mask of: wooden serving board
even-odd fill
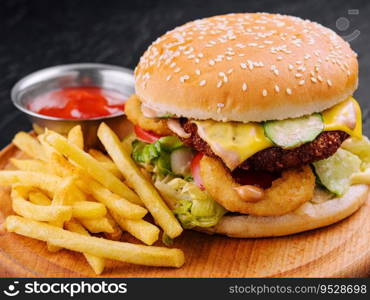
[[[184,250],[186,258],[186,264],[180,269],[137,266],[109,260],[102,277],[356,277],[364,277],[370,274],[370,202],[368,201],[363,207],[350,217],[334,225],[311,231],[286,237],[255,239],[234,239],[216,235],[212,236],[192,231],[188,231],[175,241],[174,246]],[[94,277],[94,274],[86,262],[82,254],[64,250],[54,253],[47,252],[45,243],[11,233],[7,233],[3,228],[0,232],[0,277]],[[0,225],[5,220],[6,216],[13,214],[9,193],[9,188],[0,187]],[[10,169],[9,158],[20,156],[19,152],[14,145],[10,145],[0,153],[0,169]],[[137,242],[127,234],[124,234],[123,240]]]

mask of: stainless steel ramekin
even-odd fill
[[[133,73],[131,70],[121,67],[103,64],[87,63],[82,63],[78,64],[60,65],[41,70],[28,75],[16,83],[12,89],[11,94],[12,101],[17,108],[28,115],[33,125],[34,130],[39,134],[46,128],[60,133],[66,135],[71,128],[76,125],[81,125],[84,135],[86,147],[92,147],[98,144],[96,133],[98,127],[101,122],[107,123],[116,133],[122,137],[132,130],[132,126],[123,115],[124,113],[109,116],[79,120],[73,120],[47,116],[30,111],[27,107],[27,103],[36,97],[52,90],[68,87],[89,86],[95,86],[116,91],[127,98],[134,93],[134,84]]]

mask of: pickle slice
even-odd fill
[[[326,187],[331,192],[339,196],[344,194],[350,186],[350,178],[353,173],[361,171],[360,170],[361,161],[359,157],[346,150],[339,148],[335,154],[326,159],[318,161],[313,164],[316,174],[319,178],[322,185]]]
[[[322,132],[324,128],[324,124],[321,115],[317,113],[311,115],[293,119],[289,119],[277,121],[271,121],[265,122],[264,127],[265,135],[276,145],[281,147],[285,149],[294,148],[299,146],[305,143],[312,141]]]

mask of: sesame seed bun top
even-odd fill
[[[136,91],[141,100],[152,108],[174,114],[179,117],[247,122],[291,118],[322,111],[340,102],[352,94],[357,87],[358,75],[358,66],[357,57],[348,44],[333,31],[316,23],[290,16],[262,13],[246,13],[225,15],[197,20],[176,28],[156,40],[143,55],[135,71],[135,83]]]

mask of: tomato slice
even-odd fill
[[[201,189],[204,190],[205,188],[200,173],[200,161],[202,158],[204,154],[202,153],[197,153],[193,158],[191,162],[191,167],[190,165],[192,176],[196,185]]]
[[[134,126],[134,131],[137,137],[141,140],[148,143],[153,143],[157,141],[161,136],[153,132],[149,131],[143,129],[137,125]]]

